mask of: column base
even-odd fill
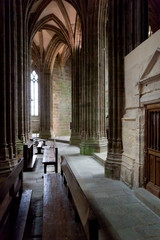
[[[72,135],[71,134],[70,143],[72,145],[79,146],[81,142],[81,137],[80,136]]]
[[[15,157],[14,159],[10,159],[2,160],[1,158],[0,163],[0,182],[2,182],[2,180],[6,178],[11,172],[16,165],[17,165],[18,161]]]
[[[41,131],[39,135],[39,138],[45,139],[49,139],[53,136],[51,136],[51,132],[49,131]]]
[[[85,155],[93,155],[94,153],[98,153],[107,151],[107,139],[105,138],[102,139],[97,141],[98,140],[88,140],[82,141],[82,143],[80,145],[80,154]]]
[[[23,152],[23,142],[24,144],[23,140],[21,140],[17,138],[16,140],[17,154],[19,154],[22,150]]]
[[[120,180],[121,165],[122,161],[122,154],[120,153],[108,153],[107,158],[105,164],[105,176],[112,179],[116,180]]]

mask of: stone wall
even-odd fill
[[[123,149],[121,173],[121,179],[126,182],[130,186],[137,187],[143,185],[144,151],[144,138],[145,116],[145,105],[160,102],[160,38],[160,30],[159,30],[135,49],[129,54],[125,58],[125,113],[122,119],[122,127]]]
[[[71,60],[69,59],[66,64],[65,66],[60,66],[58,58],[57,58],[55,62],[54,68],[53,71],[53,118],[53,131],[56,137],[57,136],[70,136],[70,132],[71,112]]]
[[[40,117],[38,116],[32,116],[31,119],[31,129],[32,133],[39,133],[40,131]]]

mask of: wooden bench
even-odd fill
[[[88,240],[98,240],[98,221],[90,204],[80,185],[68,163],[65,157],[62,156],[61,159],[61,173],[65,179],[65,181],[67,184],[68,190],[72,198],[75,205],[76,210],[79,217],[83,226]]]
[[[87,240],[82,226],[80,223],[76,223],[74,219],[74,215],[72,205],[67,196],[66,191],[66,187],[64,186],[62,176],[59,174],[53,173],[51,174],[45,174],[44,177],[44,184],[43,207],[43,225],[42,240],[63,240],[67,239],[72,240]]]
[[[15,229],[14,228],[16,222],[18,229],[20,225],[16,221],[17,211],[19,209],[23,209],[23,218],[27,216],[27,213],[28,209],[26,209],[26,203],[24,206],[23,202],[26,195],[26,194],[23,190],[23,173],[24,159],[22,158],[6,179],[0,185],[0,239],[5,240],[13,239],[16,240],[22,240],[22,238],[13,238],[14,234],[13,233]],[[19,230],[19,235],[23,236],[26,221],[22,221],[22,217],[21,219],[21,226],[23,222],[23,228],[20,228],[21,232],[21,234]]]
[[[44,144],[44,142],[43,141],[39,141],[37,147],[37,154],[41,154],[42,152],[41,151]]]
[[[55,167],[55,171],[57,174],[58,170],[58,148],[56,147],[54,148],[45,148],[44,151],[43,157],[42,164],[44,164],[44,173],[48,172],[47,171],[47,165],[54,165]]]
[[[17,217],[14,226],[12,237],[11,239],[14,240],[22,240],[24,235],[26,223],[27,223],[27,219],[29,211],[30,203],[31,202],[32,190],[30,189],[26,190],[22,193],[21,201],[19,207]]]
[[[37,156],[33,154],[33,152],[34,142],[30,140],[31,141],[26,142],[23,147],[23,151],[24,163],[24,171],[32,171],[34,168],[37,158]]]

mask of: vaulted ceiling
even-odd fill
[[[69,57],[71,53],[71,49],[72,49],[74,45],[75,27],[77,22],[80,22],[76,11],[72,5],[66,1],[62,0],[45,0],[47,1],[37,0],[38,1],[33,0],[31,5],[30,14],[30,24],[32,44],[32,64],[39,66],[42,64],[49,68],[50,70],[53,69],[54,62],[58,53],[61,58],[61,64],[65,64],[66,61]],[[79,23],[78,25],[78,31],[82,31]]]

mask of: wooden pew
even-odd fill
[[[30,203],[31,202],[32,190],[30,189],[26,190],[22,193],[21,201],[19,207],[17,217],[14,226],[12,237],[11,239],[14,240],[22,240],[24,235],[26,223],[27,223],[27,219],[29,211]]]
[[[19,209],[23,209],[27,206],[26,205],[21,206],[25,198],[26,200],[26,195],[23,191],[23,173],[24,159],[22,158],[10,174],[4,181],[4,182],[0,184],[0,239],[5,240],[10,240],[8,239],[17,240],[22,240],[22,238],[14,238],[14,228],[16,220],[17,210]],[[23,235],[26,221],[26,218],[25,221],[21,219],[21,225],[23,222],[23,228],[19,228],[21,229],[21,236]],[[27,203],[29,206],[31,196],[30,195],[29,202]],[[26,208],[25,210],[25,216],[27,215]],[[21,207],[19,208],[20,205]]]
[[[41,154],[42,152],[41,151],[44,144],[44,142],[43,141],[39,141],[37,147],[37,154]]]
[[[48,148],[44,148],[44,152],[43,157],[42,164],[44,164],[44,173],[48,172],[47,171],[47,165],[54,165],[55,167],[55,171],[57,174],[58,170],[58,149],[57,147],[53,148],[47,147]]]
[[[43,225],[42,240],[63,240],[67,239],[72,240],[87,240],[82,226],[80,223],[76,223],[74,219],[74,214],[71,202],[69,200],[66,193],[66,187],[64,186],[62,176],[59,174],[53,173],[51,174],[45,174],[44,177],[44,184],[43,207]]]
[[[24,171],[32,171],[34,168],[37,158],[37,156],[33,154],[33,152],[34,142],[30,140],[31,141],[26,142],[23,147],[23,151],[24,163]]]
[[[88,240],[98,240],[98,221],[90,204],[86,196],[81,188],[70,167],[68,163],[65,158],[65,157],[62,156],[61,159],[61,173],[64,177],[67,184],[68,190],[72,198],[76,209],[76,213],[77,213],[80,219],[83,226]]]

